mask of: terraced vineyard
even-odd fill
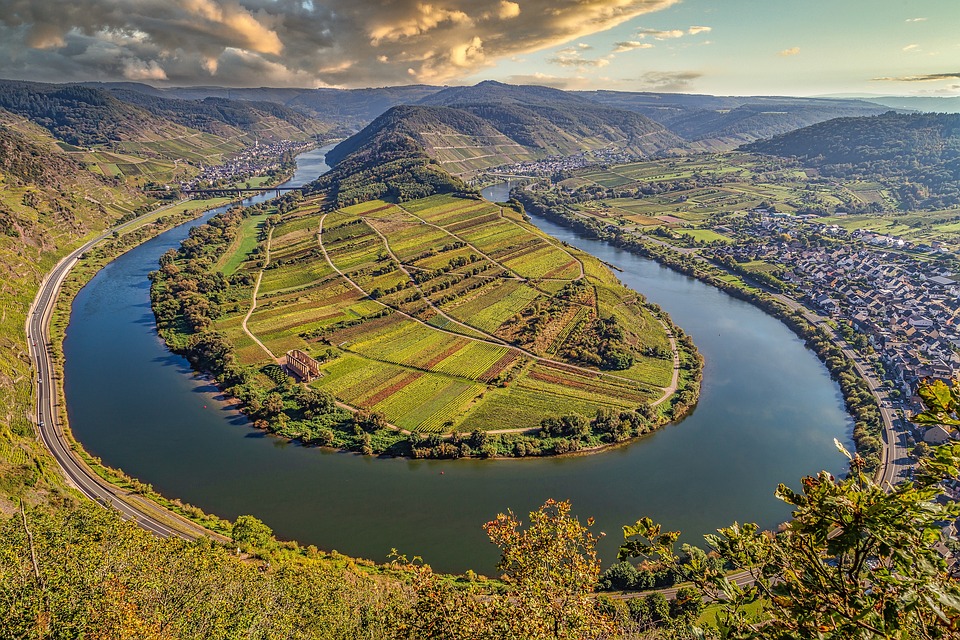
[[[215,325],[233,345],[240,364],[265,365],[274,360],[242,330],[241,321],[248,310],[252,284],[264,270],[248,328],[274,355],[300,348],[321,362],[322,376],[311,383],[352,407],[377,411],[399,428],[427,433],[534,428],[544,417],[576,412],[590,417],[603,407],[624,411],[660,401],[673,378],[671,343],[664,325],[653,315],[641,296],[625,287],[594,258],[543,235],[515,211],[473,198],[437,196],[401,204],[373,201],[325,214],[312,200],[283,215],[248,219],[240,228],[240,236],[216,266],[235,283],[232,301]]]

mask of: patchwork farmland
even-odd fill
[[[530,429],[546,417],[575,412],[589,417],[602,408],[626,410],[658,401],[671,383],[673,364],[667,330],[638,294],[624,287],[598,260],[541,233],[514,210],[471,198],[436,196],[400,204],[374,201],[327,213],[308,200],[286,214],[246,220],[230,252],[214,266],[237,285],[215,326],[232,343],[240,364],[266,366],[275,360],[243,331],[242,320],[250,308],[253,284],[261,273],[256,305],[246,327],[273,355],[299,348],[321,361],[321,376],[310,383],[351,407],[379,412],[399,428],[430,434],[460,431]]]

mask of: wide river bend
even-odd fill
[[[548,498],[571,499],[578,515],[596,517],[597,528],[608,533],[599,545],[605,562],[614,561],[622,525],[647,515],[685,533],[684,540],[699,544],[701,535],[736,521],[754,521],[769,528],[790,517],[788,508],[772,496],[778,481],[797,487],[800,476],[824,469],[841,474],[845,463],[832,444],[834,436],[849,444],[852,425],[843,408],[841,393],[822,365],[783,324],[750,305],[652,262],[541,219],[533,220],[543,230],[623,269],[619,279],[668,311],[678,325],[691,334],[706,361],[701,399],[695,411],[680,423],[633,443],[594,455],[545,459],[474,461],[383,460],[301,446],[262,434],[222,400],[215,388],[194,376],[185,360],[168,352],[157,336],[150,306],[148,275],[166,249],[177,246],[197,220],[170,231],[128,252],[104,268],[76,297],[65,341],[65,390],[71,430],[88,451],[172,497],[177,497],[228,519],[248,512],[267,522],[281,537],[382,561],[393,547],[409,556],[420,555],[437,570],[492,573],[498,555],[481,530],[481,524],[508,508],[524,516]],[[325,170],[323,148],[300,155],[292,185],[307,183]],[[503,187],[486,194],[503,200]]]

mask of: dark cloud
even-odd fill
[[[877,81],[915,82],[923,82],[938,81],[960,79],[960,72],[955,72],[951,73],[940,73],[916,75],[892,77],[879,77],[871,79]]]
[[[682,71],[680,72],[649,72],[642,75],[638,80],[641,89],[649,91],[679,92],[688,90],[693,80],[700,78],[703,74],[699,72],[689,71]]]
[[[348,0],[41,0],[5,0],[0,3],[0,76],[42,80],[127,79],[185,84],[198,83],[233,85],[341,86],[453,81],[492,64],[496,59],[549,47],[615,26],[638,15],[672,6],[677,0]],[[569,66],[587,66],[586,61]]]

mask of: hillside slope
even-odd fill
[[[7,81],[0,81],[0,107],[34,122],[45,128],[57,139],[72,145],[88,146],[117,141],[140,140],[160,140],[191,135],[192,131],[180,125],[158,117],[145,110],[120,100],[106,91],[77,85],[60,85]]]
[[[118,181],[93,174],[70,154],[63,152],[47,130],[0,109],[0,284],[0,405],[0,513],[10,513],[18,499],[30,502],[61,502],[66,499],[63,482],[54,462],[35,438],[33,426],[28,417],[34,392],[34,377],[30,369],[25,323],[28,309],[42,279],[60,257],[91,233],[102,229],[147,202],[144,198]]]
[[[359,133],[339,145],[327,157],[334,164],[353,154],[361,153],[372,158],[382,151],[388,152],[396,148],[416,149],[434,159],[450,173],[457,176],[469,176],[485,168],[557,155],[570,155],[598,149],[613,150],[630,155],[646,156],[674,149],[683,143],[679,138],[648,118],[628,111],[600,108],[586,100],[560,91],[543,87],[520,87],[485,81],[473,87],[460,87],[444,90],[423,100],[420,105],[394,107],[376,119]]]
[[[960,204],[960,114],[900,114],[889,112],[879,116],[835,119],[742,147],[746,151],[796,158],[806,165],[830,176],[857,177],[886,181],[897,193],[902,209],[937,208]]]
[[[513,141],[539,155],[564,155],[604,148],[620,151],[631,155],[648,156],[682,146],[682,140],[648,117],[622,109],[599,107],[593,102],[569,92],[542,86],[510,85],[486,80],[474,86],[449,88],[421,100],[420,105],[452,107],[482,118]]]
[[[201,100],[189,100],[161,97],[125,89],[115,89],[110,92],[124,102],[143,108],[152,114],[191,128],[225,137],[249,134],[266,141],[286,140],[302,138],[328,131],[331,127],[289,108],[272,102],[234,100],[225,98],[208,97]]]
[[[608,106],[640,113],[660,123],[686,140],[699,143],[704,149],[728,149],[738,145],[784,133],[833,118],[881,114],[888,109],[862,100],[753,96],[731,97],[690,94],[602,91],[577,92],[578,96]]]

